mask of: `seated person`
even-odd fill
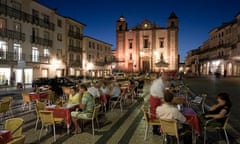
[[[221,119],[229,113],[232,105],[230,98],[228,94],[223,92],[224,93],[219,93],[217,96],[217,103],[210,107],[208,111],[204,114],[200,115],[199,117],[201,124],[204,124],[206,120],[211,119],[218,119],[212,123],[211,124],[211,125],[216,126],[222,126],[224,124],[225,120],[226,119]]]
[[[115,81],[112,85],[112,88],[110,94],[110,99],[113,100],[117,100],[121,93],[121,90],[118,83],[116,82]]]
[[[92,83],[91,83],[89,88],[88,86],[88,91],[93,97],[98,98],[100,97],[100,93],[98,87],[97,89],[96,84]]]
[[[80,85],[80,94],[81,96],[79,106],[82,111],[81,112],[79,111],[72,111],[71,113],[72,121],[75,127],[75,131],[74,132],[75,134],[80,133],[82,132],[81,128],[78,123],[78,119],[89,117],[91,117],[93,113],[95,102],[94,103],[94,98],[87,90],[87,89],[86,85]]]
[[[79,104],[80,95],[78,91],[78,87],[72,87],[70,91],[70,93],[68,101],[69,104]]]
[[[191,144],[192,142],[191,138],[189,140],[189,137],[191,137],[191,129],[192,128],[187,125],[181,125],[186,122],[186,119],[184,115],[178,110],[176,106],[172,104],[172,101],[174,97],[174,95],[168,91],[164,91],[164,103],[156,108],[156,114],[157,118],[168,119],[174,119],[179,121],[179,131],[188,131],[189,129],[189,133],[186,133],[183,138],[184,144]]]

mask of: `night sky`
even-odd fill
[[[104,41],[113,45],[113,49],[115,49],[116,41],[115,25],[120,16],[123,15],[128,23],[128,28],[131,28],[136,25],[141,23],[145,19],[147,19],[154,23],[158,24],[163,27],[167,27],[167,19],[172,11],[179,17],[179,53],[181,62],[183,62],[189,50],[198,48],[205,41],[209,38],[208,32],[214,28],[220,26],[222,23],[231,21],[235,18],[236,14],[240,12],[240,0],[36,0],[40,3],[45,5],[50,8],[57,8],[58,14],[70,17],[87,25],[84,30],[84,34],[100,40]]]

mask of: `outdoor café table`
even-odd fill
[[[29,95],[31,100],[34,100],[39,101],[43,99],[48,99],[48,92],[30,92]]]
[[[71,111],[73,111],[80,105],[76,104],[66,104],[62,107],[56,107],[56,105],[52,105],[46,106],[46,110],[54,111],[53,112],[53,116],[56,118],[62,118],[64,119],[67,126],[67,131],[68,135],[70,133],[69,129],[71,124]]]
[[[192,125],[194,129],[196,134],[199,136],[200,136],[200,132],[199,121],[196,113],[192,108],[188,107],[183,107],[182,113],[183,113],[186,118],[188,123]]]
[[[12,137],[11,132],[10,130],[0,130],[0,143],[3,142],[3,144],[10,142]]]

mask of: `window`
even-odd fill
[[[49,39],[49,32],[45,31],[44,32],[44,39]]]
[[[88,55],[88,61],[91,62],[91,55]]]
[[[160,44],[160,48],[164,48],[164,43],[161,39]]]
[[[74,61],[74,56],[71,52],[69,55],[69,60],[70,62]]]
[[[32,47],[32,62],[38,62],[39,60],[39,53],[38,48],[34,47]]]
[[[80,41],[78,39],[76,42],[76,47],[80,48]]]
[[[14,60],[18,61],[21,60],[22,60],[22,49],[20,44],[18,44],[14,43],[13,49],[14,55]]]
[[[74,44],[73,39],[69,39],[69,46],[73,46]]]
[[[18,32],[21,32],[21,24],[20,23],[16,23],[15,21],[13,29]]]
[[[49,57],[50,53],[49,55],[49,49],[45,48],[43,51],[43,56],[45,57]]]
[[[80,56],[79,53],[76,57],[76,61],[80,61]]]
[[[32,18],[33,22],[34,23],[38,23],[39,21],[39,12],[36,10],[32,9],[33,20]]]
[[[89,42],[89,48],[91,48],[91,42]]]
[[[62,22],[59,18],[57,21],[57,23],[58,27],[62,27]]]
[[[73,25],[69,25],[69,31],[72,32],[74,31],[74,29]]]
[[[58,33],[57,35],[57,39],[58,41],[62,41],[62,34]]]
[[[0,41],[0,59],[4,59],[8,58],[6,57],[7,55],[7,43],[4,41]]]
[[[132,42],[129,42],[129,49],[132,49]]]
[[[49,24],[49,16],[44,14],[43,15],[43,20],[45,24]]]
[[[95,49],[95,43],[93,43],[93,49]]]
[[[148,48],[148,39],[144,39],[144,48]]]
[[[132,60],[132,53],[130,53],[130,55],[129,59]]]
[[[5,19],[1,19],[0,17],[0,29],[5,29],[6,25]]]

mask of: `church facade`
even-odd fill
[[[179,59],[178,52],[178,32],[179,28],[178,17],[172,12],[167,20],[167,27],[163,27],[153,23],[146,19],[139,24],[128,30],[128,24],[124,17],[122,16],[117,20],[116,25],[116,55],[117,63],[116,68],[121,71],[130,72],[152,72],[169,71],[173,71],[178,69],[178,63]]]

